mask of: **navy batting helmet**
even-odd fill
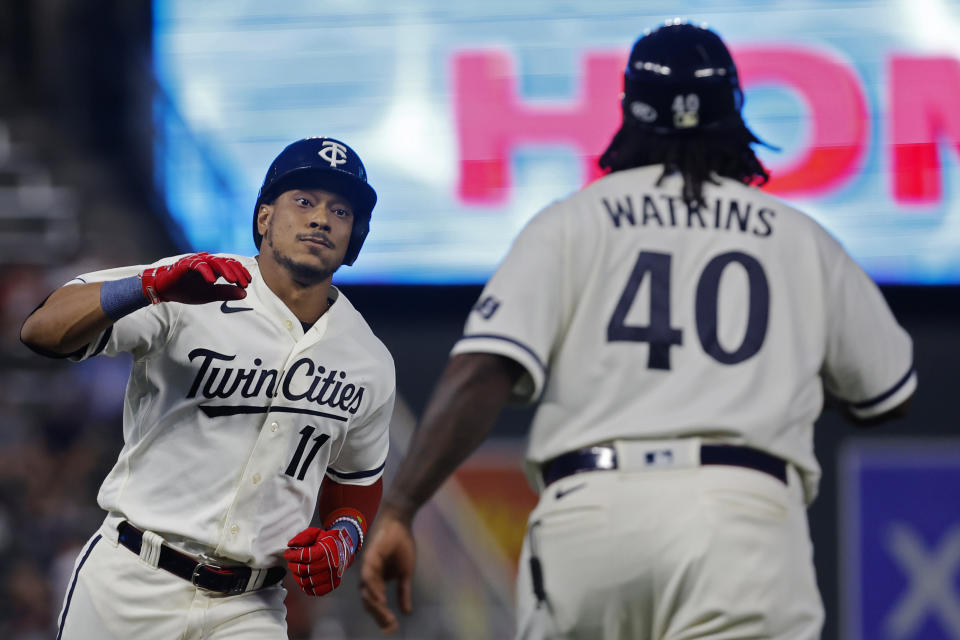
[[[675,20],[639,38],[633,46],[624,75],[623,111],[625,120],[662,134],[726,129],[742,125],[741,113],[743,98],[734,61],[720,37],[708,28]]]
[[[371,214],[378,197],[368,183],[364,165],[354,150],[341,141],[326,137],[313,137],[297,141],[287,146],[270,165],[256,201],[253,223],[253,233],[256,246],[260,248],[262,237],[258,230],[257,215],[261,204],[272,202],[276,197],[285,191],[297,188],[319,188],[332,191],[348,199],[355,211],[351,236],[343,261],[345,265],[353,265],[368,232]]]

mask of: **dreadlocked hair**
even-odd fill
[[[684,132],[672,134],[660,134],[627,120],[617,132],[597,164],[608,173],[653,164],[662,164],[664,169],[657,183],[658,187],[669,174],[680,173],[683,179],[682,199],[690,206],[705,206],[703,187],[705,182],[719,184],[714,176],[727,177],[749,185],[763,186],[769,179],[769,174],[757,158],[751,146],[756,143],[770,146],[757,138],[741,121],[737,126],[715,131]]]

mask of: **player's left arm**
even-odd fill
[[[828,321],[826,351],[821,373],[826,393],[827,407],[834,406],[852,425],[869,427],[907,416],[918,384],[911,337],[899,324],[877,285],[848,254],[837,246],[828,272],[832,279],[827,288],[827,303],[831,313]]]
[[[318,512],[324,520],[329,516],[341,509],[348,508],[356,511],[365,531],[373,521],[379,508],[383,491],[383,485],[382,478],[378,478],[375,482],[369,485],[360,485],[341,483],[334,480],[328,476],[323,481],[319,503]]]
[[[908,397],[899,404],[884,412],[868,417],[860,417],[851,410],[850,404],[834,395],[824,388],[824,408],[838,413],[845,419],[856,427],[869,428],[904,418],[908,415],[913,403],[914,395]]]
[[[412,581],[415,553],[411,527],[415,513],[453,472],[486,438],[492,429],[500,412],[510,399],[512,391],[524,372],[520,364],[504,356],[486,353],[465,353],[452,356],[437,383],[384,504],[376,525],[371,532],[361,569],[361,587],[364,606],[384,631],[391,632],[398,627],[397,618],[387,605],[386,580],[397,579],[400,607],[406,614],[412,610]]]
[[[386,604],[386,581],[397,580],[400,610],[409,614],[412,609],[412,579],[416,557],[411,525],[415,513],[466,458],[487,438],[500,412],[509,401],[536,401],[545,385],[547,361],[567,319],[573,311],[583,272],[568,256],[588,255],[597,242],[595,226],[584,225],[579,210],[558,205],[545,208],[525,226],[470,313],[465,330],[437,384],[368,540],[361,567],[361,588],[365,609],[387,633],[398,628],[398,619]]]
[[[336,456],[328,464],[319,499],[318,511],[323,527],[311,527],[299,533],[290,540],[284,555],[290,569],[302,590],[309,595],[322,596],[338,587],[347,568],[351,566],[364,543],[366,533],[379,507],[382,494],[382,475],[389,447],[389,425],[395,402],[395,374],[392,361],[384,348],[385,364],[376,386],[367,390],[367,398],[376,397],[383,400],[374,404],[375,409],[358,414],[356,423],[351,425]]]
[[[342,484],[326,477],[322,485],[318,511],[322,519],[322,528],[311,527],[299,533],[289,541],[284,556],[293,575],[303,591],[309,595],[322,596],[338,587],[346,569],[351,566],[363,545],[366,533],[379,507],[382,494],[382,477],[369,485]]]

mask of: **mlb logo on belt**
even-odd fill
[[[960,639],[960,443],[960,439],[922,440],[857,440],[843,451],[840,470],[841,602],[841,637],[850,640]]]
[[[663,467],[672,466],[674,463],[674,454],[673,450],[668,448],[669,449],[659,449],[647,451],[644,455],[644,462],[647,467]]]

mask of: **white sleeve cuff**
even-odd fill
[[[511,337],[497,334],[473,334],[464,336],[452,347],[451,356],[463,353],[487,353],[505,356],[517,362],[525,369],[526,373],[517,383],[513,390],[512,400],[522,402],[535,402],[542,392],[547,376],[546,366],[540,358],[530,347]]]
[[[915,368],[911,367],[907,374],[889,389],[883,393],[870,399],[849,404],[851,412],[856,418],[866,419],[883,414],[896,407],[913,395],[917,386],[917,377]]]
[[[373,469],[351,472],[344,472],[338,471],[329,466],[326,470],[326,475],[332,480],[340,484],[367,486],[372,484],[382,477],[385,466],[385,461],[377,467]]]

